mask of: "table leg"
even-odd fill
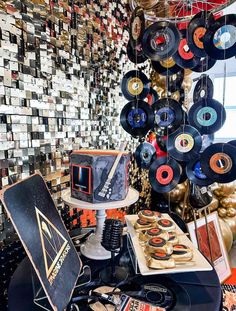
[[[81,253],[88,258],[97,260],[101,260],[110,259],[111,257],[111,252],[109,252],[102,247],[101,242],[104,224],[106,217],[106,213],[105,209],[101,209],[96,211],[96,218],[97,224],[96,228],[95,233],[91,235],[83,245],[81,245]]]

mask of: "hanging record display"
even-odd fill
[[[163,193],[171,191],[179,182],[182,171],[182,169],[178,162],[171,158],[164,157],[160,157],[162,158],[157,159],[151,164],[149,172],[149,179],[152,187],[156,192]]]
[[[204,48],[207,53],[210,57],[218,60],[222,60],[230,58],[236,55],[236,14],[229,14],[219,18],[215,20],[215,22],[210,24],[204,36],[203,40]]]
[[[143,99],[148,95],[150,88],[150,82],[146,75],[140,71],[138,70],[132,70],[127,72],[124,76],[122,80],[121,85],[122,92],[126,99],[129,100],[139,99]]]
[[[213,183],[213,181],[205,175],[202,171],[200,160],[201,159],[197,157],[187,163],[186,168],[186,172],[187,178],[191,181],[196,185],[201,186],[207,186]]]
[[[147,96],[147,101],[149,105],[151,105],[156,102],[159,98],[159,96],[157,92],[151,87],[150,86],[149,94]]]
[[[226,112],[224,106],[216,100],[209,98],[205,99],[202,99],[195,104],[194,103],[190,109],[189,108],[188,116],[189,124],[197,129],[202,135],[205,134],[210,134],[214,133],[220,129],[223,125],[225,121],[226,117]]]
[[[209,12],[205,11],[200,11],[202,12],[197,13],[191,20],[188,25],[187,33],[187,37],[188,45],[190,49],[194,54],[195,56],[200,57],[206,57],[207,55],[203,45],[203,38],[207,30]]]
[[[130,25],[130,29],[129,33],[130,37],[130,43],[132,48],[134,49],[139,45],[141,44],[143,35],[145,28],[145,18],[143,9],[139,7],[136,7],[133,12],[131,18]]]
[[[196,157],[201,149],[202,143],[202,139],[200,133],[193,127],[189,125],[182,125],[174,132],[169,136],[167,143],[167,150],[170,155],[177,160],[184,162],[186,162],[190,160],[194,157]]]
[[[134,155],[138,166],[141,168],[148,169],[153,161],[156,157],[156,150],[154,146],[150,143],[146,142],[142,143],[137,147],[137,148]]]
[[[142,45],[145,55],[149,57],[151,60],[158,61],[168,58],[175,54],[178,48],[180,38],[180,34],[177,28],[173,23],[166,21],[160,21],[154,23],[146,29],[143,35]]]
[[[132,135],[134,137],[141,137],[145,136],[150,129],[153,128],[154,124],[154,115],[153,111],[149,105],[146,102],[139,100],[135,101],[132,101],[126,104],[123,108],[121,112],[120,118],[120,122],[125,131]]]
[[[159,61],[152,61],[152,66],[155,71],[164,76],[167,76],[175,74],[181,71],[181,67],[178,66],[175,62],[172,57],[169,57],[169,58]]]
[[[202,170],[205,175],[210,178],[215,182],[224,183],[228,183],[234,181],[236,178],[236,159],[235,155],[236,149],[234,146],[227,143],[215,143],[206,148],[201,155],[200,160]]]
[[[200,59],[200,58],[193,54],[188,45],[187,39],[186,36],[186,30],[184,29],[179,32],[181,32],[181,36],[177,52],[173,55],[173,59],[176,63],[178,65],[182,68],[190,69],[199,65]]]
[[[177,162],[181,165],[182,169],[182,172],[180,177],[179,184],[180,184],[186,181],[187,177],[186,172],[186,162]]]
[[[127,47],[127,53],[129,60],[135,64],[138,64],[143,63],[148,59],[144,54],[142,50],[142,49],[141,45],[136,46],[136,48],[132,48],[132,47],[129,40]]]
[[[200,58],[199,64],[197,66],[192,68],[191,70],[195,72],[204,72],[210,69],[215,65],[216,61],[215,59],[209,57],[209,56],[205,56],[207,57]]]
[[[152,108],[154,112],[155,117],[154,126],[164,129],[165,130],[164,134],[169,133],[174,131],[179,127],[183,120],[183,111],[179,103],[173,99],[171,98],[164,98],[155,102],[152,106]]]
[[[194,89],[193,96],[193,102],[196,103],[200,100],[203,99],[213,98],[214,88],[212,80],[206,75],[202,75],[196,84]]]

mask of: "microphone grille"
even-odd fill
[[[106,219],[104,225],[103,233],[102,237],[102,241],[101,243],[104,248],[109,251],[114,251],[120,248],[121,248],[121,244],[123,228],[123,224],[120,220],[114,219]]]

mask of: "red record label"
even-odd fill
[[[155,237],[156,238],[151,238],[149,241],[149,245],[156,247],[161,247],[165,245],[166,243],[166,241],[165,240],[161,238]]]
[[[154,212],[153,212],[149,210],[144,210],[140,212],[145,216],[154,216]]]
[[[137,222],[138,223],[141,225],[146,225],[151,224],[147,221],[142,219],[138,219]]]
[[[158,228],[153,228],[155,229],[151,229],[147,231],[147,234],[153,235],[157,235],[161,233],[162,231],[162,230]]]
[[[169,227],[172,226],[172,222],[170,220],[166,219],[161,219],[163,220],[159,220],[158,223],[160,225],[165,227]]]
[[[156,171],[156,180],[162,185],[166,185],[170,183],[173,179],[174,175],[173,169],[170,166],[166,165],[161,165]]]
[[[180,40],[178,51],[181,57],[185,60],[189,60],[193,58],[194,56],[194,55],[190,50],[188,46],[187,40],[188,39],[184,38]]]
[[[176,245],[174,245],[174,249],[187,249],[188,247],[186,245],[178,244]]]

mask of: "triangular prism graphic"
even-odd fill
[[[68,242],[51,221],[37,209],[35,205],[36,214],[38,225],[40,236],[42,248],[44,260],[46,273],[47,278],[48,278],[56,265]]]

